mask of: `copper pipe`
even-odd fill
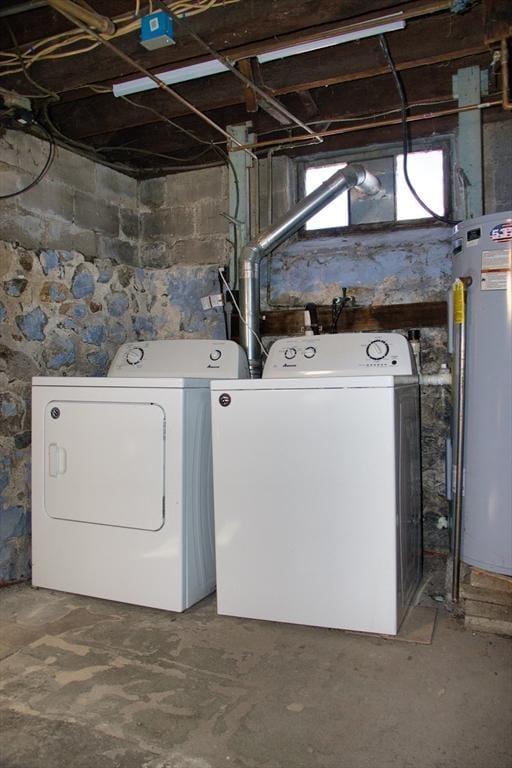
[[[471,105],[406,117],[407,122],[413,122],[451,115],[476,109],[480,109],[502,105],[502,100],[496,100],[475,105]],[[318,132],[318,136],[324,137],[359,131],[369,129],[401,124],[402,118],[370,122],[344,128],[331,129]],[[269,147],[277,144],[284,145],[299,141],[306,141],[312,138],[308,135],[301,135],[297,136],[276,138],[275,140],[267,140],[251,144],[247,144],[228,150],[232,152],[249,149],[254,150],[263,147]]]
[[[512,110],[512,102],[510,101],[509,90],[509,72],[508,67],[509,63],[508,46],[508,41],[504,38],[501,42],[501,61],[502,83],[503,108],[508,111]]]
[[[70,0],[48,0],[48,4],[60,13],[67,13],[75,19],[78,19],[83,22],[89,27],[96,30],[102,34],[113,35],[116,29],[113,21],[109,18],[98,14]]]

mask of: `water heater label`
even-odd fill
[[[482,256],[481,279],[481,290],[506,290],[510,279],[512,263],[512,253],[508,250],[494,250],[492,251],[483,251]]]

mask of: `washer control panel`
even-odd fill
[[[416,368],[410,345],[405,337],[397,333],[369,333],[365,332],[289,338],[277,340],[273,345],[264,368],[263,378],[280,378],[310,376],[343,376],[412,375],[416,373]]]
[[[162,340],[127,343],[119,348],[107,374],[112,377],[136,377],[159,378],[165,377],[216,378],[248,378],[247,358],[244,351],[236,342],[222,340],[216,341],[193,339],[181,339],[179,340]]]

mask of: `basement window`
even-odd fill
[[[426,221],[433,220],[432,216],[416,201],[405,180],[403,155],[398,148],[385,156],[376,157],[374,153],[370,159],[351,157],[350,162],[363,164],[381,180],[382,191],[371,199],[354,189],[341,195],[306,222],[305,231],[309,233],[369,224]],[[437,214],[445,215],[447,209],[446,152],[444,148],[409,152],[407,165],[409,178],[419,197]],[[315,162],[302,164],[304,193],[309,194],[336,171],[346,166],[347,162]]]

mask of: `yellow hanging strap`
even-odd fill
[[[461,279],[456,279],[453,284],[453,296],[454,318],[455,324],[463,324],[465,321],[465,306],[464,285]]]

